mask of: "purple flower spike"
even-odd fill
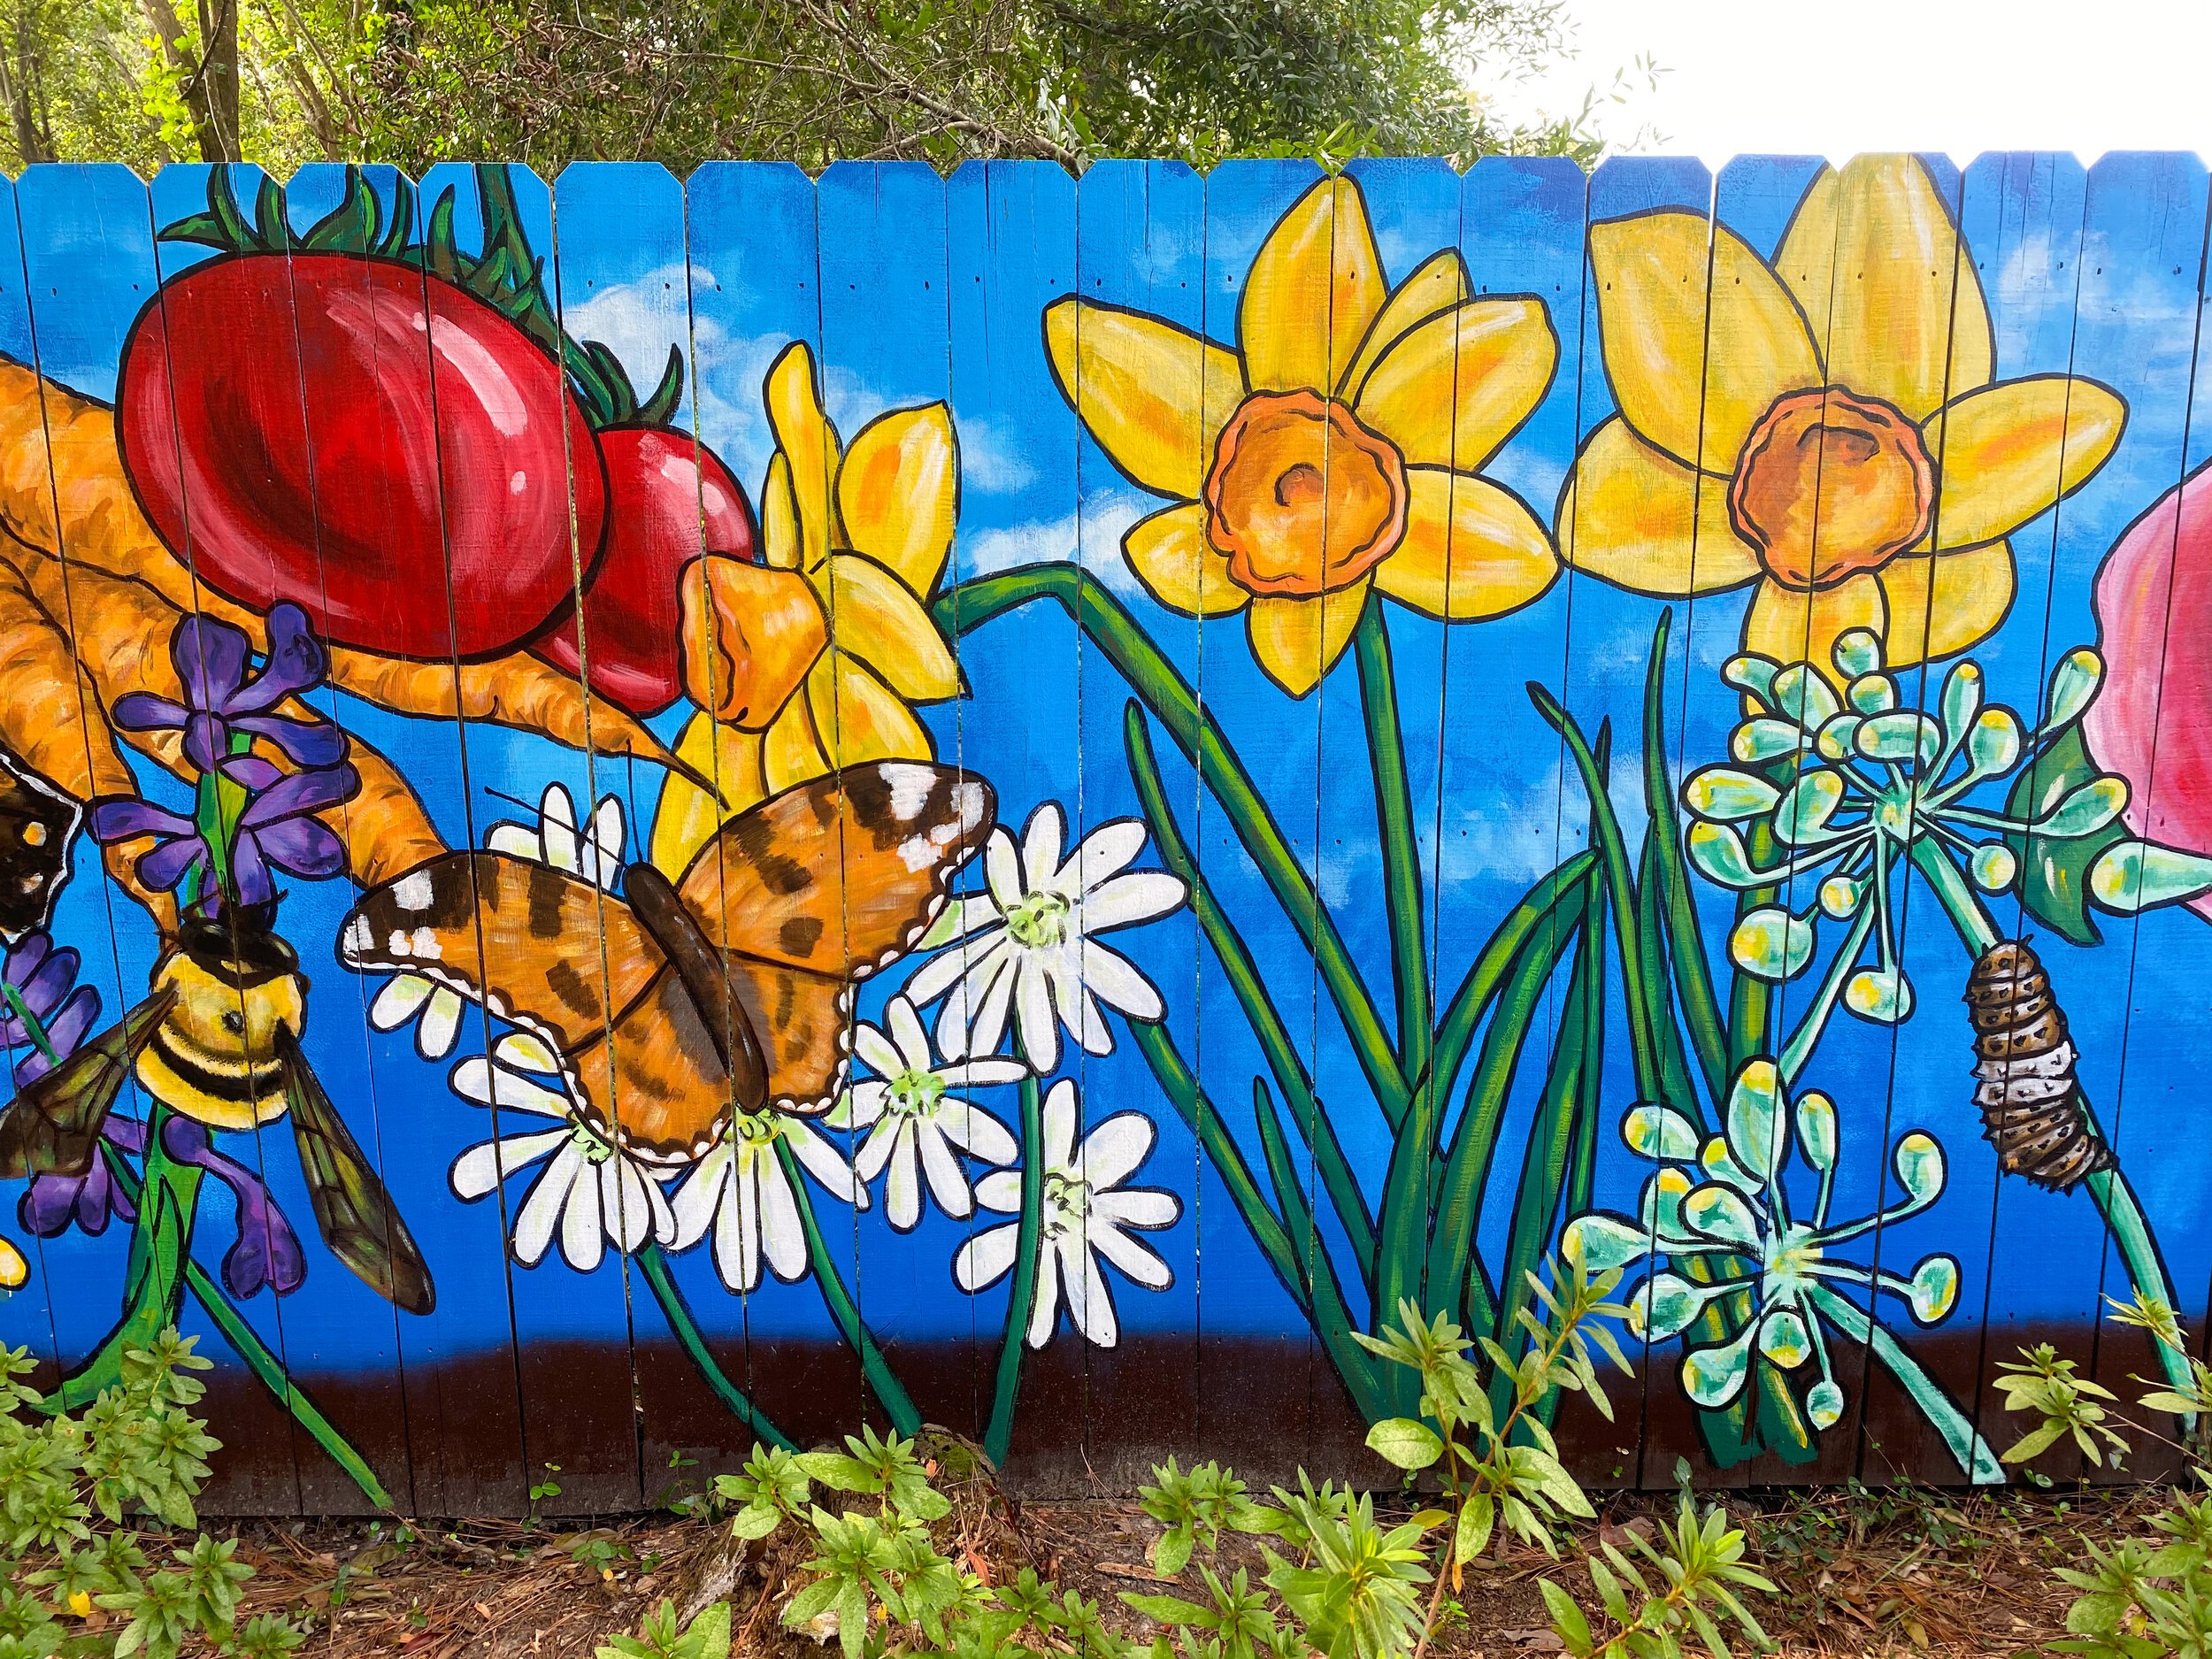
[[[150,835],[160,839],[160,844],[136,860],[135,873],[148,887],[163,891],[173,890],[195,866],[208,861],[208,849],[193,819],[133,796],[96,802],[88,821],[95,839],[105,844]]]
[[[275,896],[271,868],[315,879],[342,873],[347,865],[342,841],[311,815],[352,797],[358,791],[359,775],[349,764],[280,775],[268,762],[250,756],[223,762],[225,773],[256,794],[239,820],[231,871],[240,904],[250,906],[267,902]],[[104,843],[149,835],[163,838],[161,844],[138,859],[136,873],[150,888],[172,891],[195,866],[208,860],[208,848],[193,820],[145,801],[126,798],[98,802],[90,815],[93,834]]]
[[[99,1013],[100,1001],[96,989],[74,985],[81,960],[74,948],[56,949],[45,932],[32,932],[8,947],[0,974],[29,1018],[19,1016],[12,1003],[0,999],[0,1038],[15,1055],[14,1073],[18,1087],[27,1085],[73,1054]],[[42,1036],[52,1059],[39,1046]]]
[[[230,1187],[235,1200],[237,1240],[222,1262],[225,1286],[240,1300],[253,1296],[266,1284],[279,1295],[289,1294],[303,1282],[307,1268],[298,1236],[257,1175],[242,1164],[215,1150],[206,1128],[194,1120],[173,1115],[164,1124],[164,1148],[173,1160],[202,1168]]]
[[[97,1236],[104,1231],[112,1215],[128,1225],[136,1221],[135,1207],[114,1179],[104,1157],[96,1156],[86,1176],[73,1178],[49,1173],[35,1175],[19,1202],[18,1219],[26,1231],[39,1238],[55,1238],[73,1224],[89,1236]],[[128,1154],[142,1153],[146,1139],[144,1124],[139,1120],[111,1116],[103,1128],[103,1138]]]
[[[328,766],[342,758],[347,746],[345,733],[326,719],[302,720],[269,712],[278,703],[321,685],[328,666],[327,654],[309,630],[306,614],[289,602],[273,608],[268,619],[269,649],[259,674],[246,679],[250,645],[242,630],[198,615],[183,618],[173,634],[172,657],[183,687],[185,703],[141,692],[119,698],[113,710],[116,724],[128,730],[178,729],[184,732],[186,756],[201,772],[214,772],[229,753],[234,733],[266,739],[302,767]]]
[[[258,794],[241,818],[232,863],[239,903],[248,906],[266,902],[275,896],[270,867],[310,879],[328,878],[345,871],[346,851],[339,837],[311,815],[350,798],[359,788],[358,773],[349,764],[291,774]]]

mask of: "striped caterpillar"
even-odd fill
[[[2052,1191],[2069,1191],[2090,1175],[2114,1167],[2116,1158],[2089,1122],[2076,1082],[2077,1053],[2045,969],[2025,941],[2002,941],[1980,956],[1970,972],[1964,995],[1976,1036],[1976,1102],[2003,1172],[2019,1174]]]

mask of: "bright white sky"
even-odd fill
[[[1618,142],[1648,122],[1664,136],[1644,150],[1699,156],[1715,167],[1735,153],[1809,153],[1840,159],[1857,150],[1905,149],[1947,152],[1962,164],[1984,150],[2073,150],[2085,165],[2108,149],[2194,150],[2212,160],[2212,0],[1566,0],[1577,30],[1577,55],[1536,81],[1494,89],[1500,113],[1510,119],[1574,108],[1589,86],[1609,87],[1615,73],[1646,53],[1668,70],[1654,92],[1640,81],[1626,104],[1604,106],[1601,128]]]

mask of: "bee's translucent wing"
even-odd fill
[[[319,1231],[334,1255],[381,1296],[410,1313],[428,1314],[434,1305],[434,1290],[427,1266],[393,1202],[313,1073],[290,1030],[279,1026],[276,1041],[292,1125]]]
[[[130,1010],[117,1026],[85,1043],[74,1055],[22,1089],[0,1118],[0,1179],[23,1179],[43,1172],[74,1178],[87,1174],[96,1154],[101,1130],[134,1064],[171,1009],[177,993],[166,987]]]

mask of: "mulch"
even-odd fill
[[[804,1580],[803,1541],[785,1536],[749,1547],[732,1539],[724,1522],[660,1514],[584,1526],[498,1521],[420,1524],[396,1533],[390,1523],[251,1522],[236,1525],[240,1556],[256,1566],[247,1610],[285,1609],[316,1621],[301,1659],[403,1655],[411,1659],[588,1659],[611,1632],[633,1632],[664,1596],[684,1610],[727,1596],[740,1655],[810,1659],[823,1649],[778,1624],[777,1613]],[[2034,1654],[2062,1634],[2070,1593],[2050,1571],[2079,1561],[2085,1543],[2146,1535],[2145,1517],[2164,1500],[2159,1489],[2101,1489],[2054,1497],[2012,1491],[1971,1497],[1917,1488],[1853,1488],[1832,1493],[1727,1494],[1733,1520],[1748,1530],[1754,1561],[1783,1591],[1753,1607],[1786,1655]],[[1120,1591],[1204,1594],[1195,1564],[1174,1582],[1156,1580],[1148,1560],[1160,1527],[1128,1500],[1007,1503],[986,1480],[951,1488],[950,1549],[990,1582],[1006,1581],[1025,1565],[1101,1603],[1118,1630],[1148,1640],[1158,1629],[1118,1600]],[[1517,1548],[1470,1566],[1452,1622],[1432,1650],[1449,1659],[1500,1659],[1554,1650],[1537,1582],[1548,1576],[1594,1605],[1576,1550],[1554,1561],[1536,1548]],[[1601,1523],[1616,1543],[1672,1511],[1672,1503],[1647,1495],[1614,1498]],[[1220,1568],[1262,1566],[1252,1540],[1225,1540]]]

